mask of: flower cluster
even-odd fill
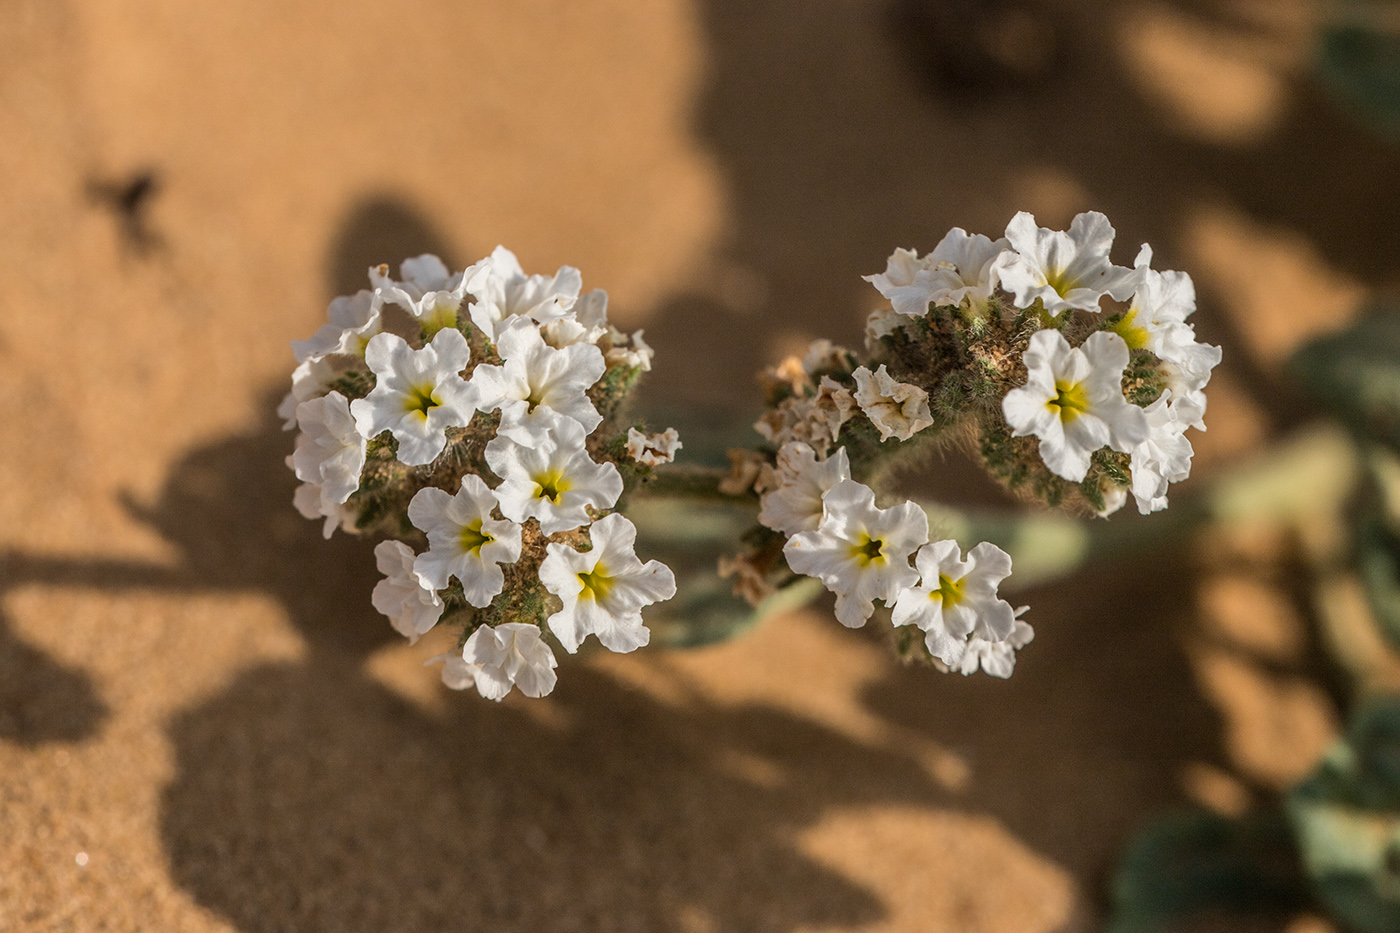
[[[384,265],[369,271],[371,288],[331,302],[328,322],[311,339],[292,344],[298,365],[280,413],[299,434],[289,464],[301,482],[293,502],[304,516],[322,520],[327,538],[338,528],[386,536],[374,551],[382,579],[373,591],[373,605],[412,641],[446,619],[461,624],[460,653],[444,657],[443,681],[458,690],[473,684],[482,695],[498,700],[514,689],[540,697],[554,688],[556,661],[543,629],[572,654],[591,633],[610,650],[628,652],[648,642],[641,608],[675,595],[675,577],[665,565],[635,556],[635,527],[617,510],[624,495],[673,458],[680,443],[674,430],[648,436],[635,424],[621,424],[621,408],[653,355],[639,331],[628,336],[607,323],[605,292],[582,293],[579,270],[564,266],[553,276],[525,275],[513,253],[499,246],[490,256],[455,274],[430,254],[405,261],[396,281]]]
[[[721,561],[721,573],[737,577],[736,591],[756,602],[801,574],[819,578],[836,596],[836,617],[847,626],[865,625],[880,600],[890,611],[893,624],[921,629],[927,655],[952,669],[1010,675],[1016,650],[1031,640],[1032,630],[996,591],[1012,569],[1008,554],[985,542],[964,555],[954,540],[931,541],[925,512],[911,501],[880,509],[875,502],[892,472],[950,437],[971,438],[989,472],[1009,487],[1056,505],[1079,503],[1087,510],[1105,516],[1133,497],[1143,514],[1167,507],[1167,485],[1187,478],[1193,453],[1186,429],[1204,428],[1205,388],[1221,351],[1197,341],[1187,318],[1195,309],[1194,285],[1185,273],[1151,269],[1151,248],[1143,246],[1132,267],[1117,266],[1109,259],[1115,231],[1101,213],[1080,214],[1067,232],[1040,228],[1030,214],[1019,213],[997,240],[955,228],[927,255],[896,249],[883,273],[866,277],[891,304],[869,316],[863,355],[823,341],[761,374],[768,408],[755,426],[766,442],[756,450],[731,450],[732,469],[719,488],[728,495],[759,494],[759,527],[746,537],[744,552]],[[897,642],[906,657],[916,646],[902,635]]]

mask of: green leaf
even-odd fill
[[[732,504],[640,497],[630,501],[627,513],[638,529],[637,554],[644,560],[659,559],[674,571],[677,583],[676,597],[647,608],[644,617],[652,633],[652,645],[672,647],[694,647],[727,640],[748,631],[768,615],[808,603],[821,588],[818,580],[805,578],[782,589],[755,608],[733,593],[733,581],[718,577],[717,566],[720,556],[734,553],[739,538],[754,525],[756,505],[748,503]]]
[[[1298,868],[1288,823],[1280,811],[1264,811],[1235,820],[1205,811],[1190,811],[1157,819],[1136,833],[1113,878],[1114,916],[1105,933],[1160,933],[1188,929],[1190,924],[1209,918],[1274,915],[1296,911],[1306,902],[1306,884]]]
[[[1287,806],[1306,870],[1316,894],[1336,920],[1355,933],[1392,933],[1400,928],[1400,698],[1389,697],[1367,703],[1354,716],[1346,738],[1331,749],[1315,772],[1289,795]]]
[[[1308,394],[1329,409],[1353,430],[1400,450],[1400,308],[1383,308],[1374,310],[1347,330],[1312,342],[1298,351],[1290,362],[1290,367]]]
[[[1350,111],[1373,128],[1389,136],[1400,138],[1400,35],[1384,30],[1379,20],[1387,5],[1372,3],[1376,22],[1346,22],[1329,24],[1320,31],[1316,52],[1318,73],[1324,87]],[[1352,4],[1350,8],[1353,19],[1365,11],[1368,4]]]
[[[1373,515],[1361,517],[1355,527],[1355,539],[1357,567],[1373,615],[1380,630],[1393,646],[1400,647],[1400,538],[1386,522]]]

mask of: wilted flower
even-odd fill
[[[916,433],[933,424],[926,391],[916,386],[896,381],[882,363],[874,373],[864,366],[857,368],[853,374],[857,387],[854,397],[861,409],[880,431],[880,438],[883,442],[893,436],[901,441],[908,440]]]

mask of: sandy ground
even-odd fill
[[[1398,155],[1318,95],[1306,67],[1316,10],[1300,0],[1198,0],[1048,5],[1045,20],[1009,20],[986,43],[1039,65],[1029,81],[960,81],[978,38],[946,3],[932,22],[878,1],[404,2],[389,9],[356,0],[234,4],[9,0],[0,27],[0,246],[9,273],[0,297],[0,382],[10,439],[0,460],[0,930],[1079,931],[1103,921],[1106,877],[1127,834],[1147,816],[1193,801],[1236,812],[1305,773],[1337,728],[1310,658],[1295,546],[1275,527],[1244,528],[1030,593],[1038,637],[1010,683],[899,669],[876,639],[839,629],[823,603],[719,648],[594,659],[566,666],[551,699],[494,704],[445,691],[368,605],[374,565],[366,542],[321,539],[290,507],[289,442],[270,415],[292,365],[287,343],[313,331],[330,296],[358,287],[364,266],[432,249],[459,266],[505,242],[536,272],[574,263],[658,349],[651,404],[719,419],[751,405],[753,368],[818,334],[853,343],[877,295],[860,281],[895,245],[929,249],[951,224],[995,233],[1018,208],[1056,225],[1091,207],[1113,217],[1128,259],[1140,241],[1199,282],[1201,335],[1226,347],[1192,485],[1208,483],[1306,419],[1277,365],[1306,336],[1344,323],[1368,296],[1400,283]],[[999,500],[975,470],[953,461],[926,482],[952,502]],[[149,171],[155,191],[134,213],[120,209],[119,188]],[[1281,917],[1269,930],[1323,931],[1320,921]]]

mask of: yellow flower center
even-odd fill
[[[424,330],[425,339],[431,340],[439,331],[457,326],[459,303],[450,301],[437,303],[420,319]]]
[[[460,544],[464,552],[477,554],[482,546],[493,541],[493,536],[482,530],[483,520],[479,519],[462,527],[460,535]]]
[[[1087,394],[1082,383],[1072,383],[1061,380],[1056,382],[1056,397],[1047,401],[1046,406],[1049,410],[1057,414],[1063,424],[1071,422],[1088,408]]]
[[[1146,346],[1149,335],[1146,327],[1138,323],[1138,306],[1132,305],[1120,321],[1113,326],[1112,330],[1123,338],[1130,349],[1141,349]]]
[[[1069,276],[1066,269],[1054,269],[1048,271],[1045,277],[1047,285],[1052,288],[1063,298],[1071,291],[1080,286],[1078,280]]]
[[[572,485],[564,475],[557,471],[551,471],[533,477],[538,489],[536,497],[546,499],[557,505],[561,495],[570,489]]]
[[[605,601],[615,586],[615,579],[609,575],[605,566],[601,561],[589,572],[581,572],[577,575],[582,587],[579,598],[588,598],[598,602]]]
[[[872,563],[886,560],[882,552],[883,540],[871,538],[868,534],[862,534],[858,543],[852,545],[850,551],[852,557],[862,566],[868,566]]]
[[[929,594],[929,599],[940,601],[944,608],[950,608],[959,604],[964,598],[963,590],[965,578],[954,580],[947,576],[940,574],[938,588],[933,590]]]
[[[435,394],[435,386],[430,384],[411,386],[406,394],[404,405],[405,411],[411,413],[417,413],[425,419],[431,409],[441,405],[441,401]]]

